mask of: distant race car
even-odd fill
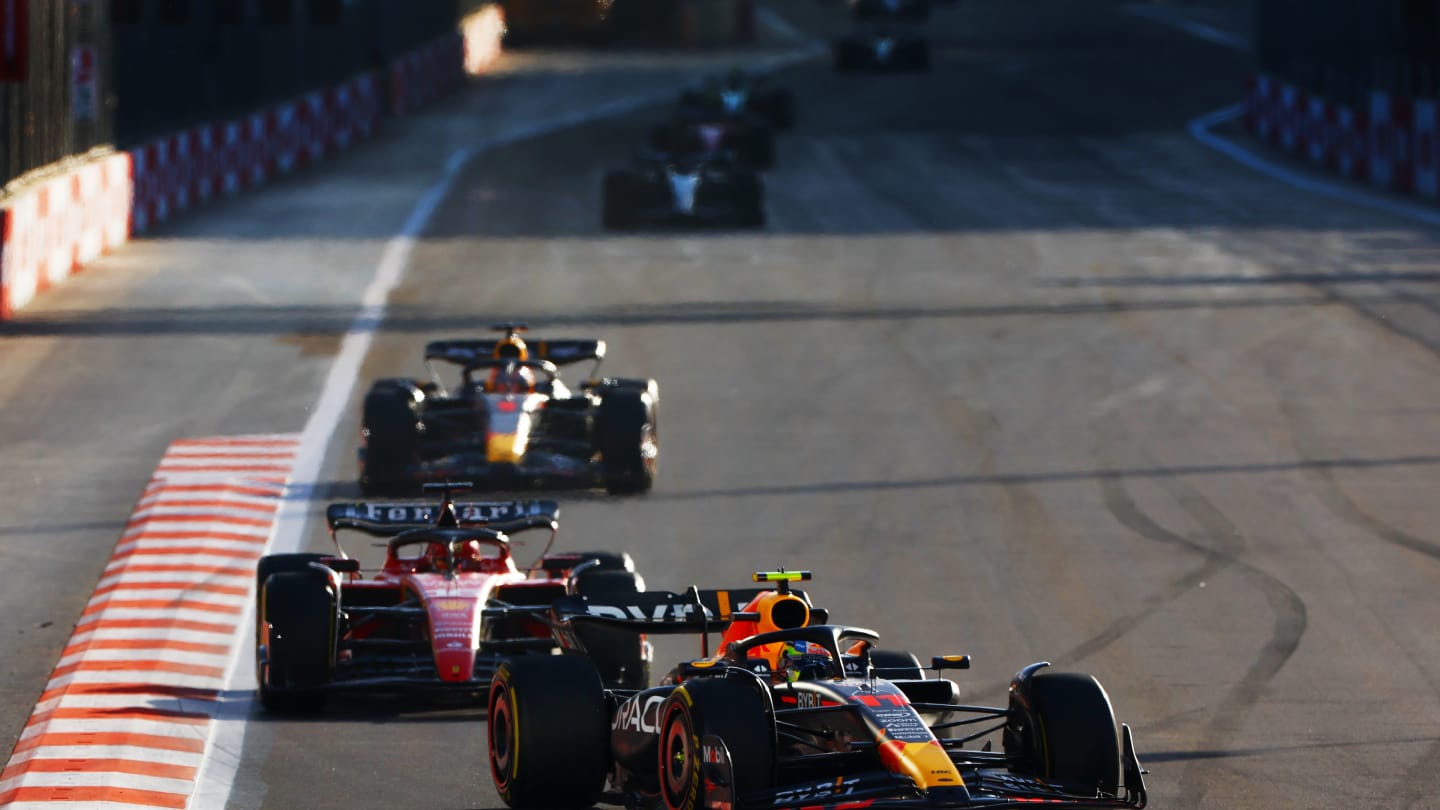
[[[720,115],[734,116],[744,114],[758,116],[776,130],[787,130],[793,126],[795,101],[792,91],[781,88],[768,88],[742,71],[732,71],[722,79],[712,79],[700,87],[684,91],[679,99],[678,111],[681,116],[695,118]]]
[[[367,495],[412,490],[425,481],[470,480],[485,489],[553,488],[604,488],[613,494],[642,493],[652,488],[658,461],[658,385],[653,379],[595,378],[607,346],[600,340],[541,340],[528,345],[520,336],[526,324],[505,322],[494,327],[505,334],[498,340],[444,340],[427,344],[424,356],[431,380],[383,379],[374,383],[364,400],[360,455],[361,485]],[[558,377],[558,366],[592,360],[592,377],[571,390]],[[452,388],[446,385],[434,364],[458,366],[461,380]]]
[[[602,222],[606,229],[629,230],[649,226],[723,226],[741,228],[763,228],[766,221],[763,183],[757,172],[737,165],[725,155],[654,153],[639,156],[634,168],[608,172],[603,179]]]
[[[953,680],[928,676],[912,653],[875,649],[878,634],[868,629],[832,624],[787,582],[808,577],[804,572],[757,573],[756,581],[780,581],[778,591],[644,592],[616,598],[565,597],[550,608],[557,640],[571,655],[513,658],[496,671],[488,703],[489,761],[501,800],[516,810],[589,807],[596,803],[671,810],[852,810],[879,808],[1145,807],[1146,789],[1128,726],[1117,724],[1106,691],[1089,675],[1044,672],[1045,662],[1024,667],[1012,680],[1008,707],[965,706]],[[586,654],[580,630],[595,627],[653,634],[690,632],[702,636],[702,658],[682,662],[657,686],[638,691],[613,688]],[[934,671],[969,668],[969,656],[941,656],[930,661]],[[723,630],[717,655],[709,655],[704,639]],[[998,733],[1002,750],[972,744]]]
[[[326,518],[336,545],[336,554],[283,554],[263,556],[257,567],[256,669],[260,701],[267,709],[278,712],[317,708],[331,692],[435,692],[473,697],[484,692],[503,657],[550,653],[557,648],[544,621],[487,616],[488,606],[534,605],[539,611],[564,594],[624,595],[644,588],[628,554],[609,552],[549,554],[557,530],[558,505],[545,501],[453,502],[447,488],[439,504],[366,502],[331,504]],[[612,682],[643,686],[649,678],[649,645],[634,634],[602,633],[587,639],[601,650],[598,664]],[[346,529],[384,540],[385,556],[381,569],[362,573],[359,562],[345,554],[337,535]],[[512,535],[536,529],[548,530],[549,540],[531,567],[520,569],[512,558]]]
[[[738,164],[752,169],[768,169],[774,165],[774,135],[769,125],[757,116],[744,113],[731,114],[699,111],[680,114],[671,122],[653,127],[651,134],[651,148],[660,153],[676,153],[723,160],[725,152],[731,153]]]
[[[840,71],[866,70],[879,71],[925,71],[930,69],[930,53],[928,41],[916,34],[888,31],[878,31],[849,36],[835,41],[833,52],[835,68]]]
[[[929,19],[931,8],[931,0],[850,0],[851,15],[854,19],[862,21],[890,21],[921,22]]]

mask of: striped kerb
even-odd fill
[[[289,434],[180,440],[170,446],[138,503],[0,778],[0,806],[10,810],[62,806],[90,808],[188,807],[215,717],[221,711],[226,670],[245,638],[239,637],[252,601],[255,565],[269,542],[291,472],[299,439]]]

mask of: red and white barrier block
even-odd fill
[[[3,213],[3,239],[0,243],[0,318],[6,318],[29,303],[36,295],[83,268],[85,264],[123,243],[128,238],[131,201],[130,155],[121,153],[99,158],[65,174],[43,182],[7,201]]]
[[[377,131],[389,96],[389,112],[400,116],[459,86],[466,73],[480,73],[498,56],[504,24],[498,7],[490,6],[466,18],[460,31],[402,56],[381,73],[368,74],[233,121],[203,125],[100,160],[31,189],[6,202],[0,252],[0,320],[8,317],[46,289],[128,238],[212,198],[232,195],[345,149]]]
[[[240,646],[251,642],[242,632],[252,600],[256,564],[274,531],[277,514],[293,466],[298,440],[289,434],[175,441],[136,506],[100,580],[0,776],[0,805],[10,810],[32,810],[57,806],[95,808],[187,808],[195,787],[230,664]]]
[[[1249,87],[1245,120],[1248,129],[1257,137],[1293,153],[1303,155],[1352,179],[1365,180],[1384,189],[1440,199],[1440,100],[1424,98],[1412,99],[1381,92],[1371,92],[1362,108],[1354,108],[1325,99],[1268,76],[1256,76]]]
[[[202,126],[146,144],[134,151],[134,231],[141,232],[213,197],[234,194],[331,155],[376,132],[382,112],[378,82],[368,74],[336,87],[313,93],[235,121]]]

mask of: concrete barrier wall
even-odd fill
[[[499,54],[503,20],[493,5],[466,18],[458,32],[403,55],[380,72],[369,73],[239,119],[204,125],[156,140],[135,149],[99,158],[26,190],[5,201],[0,246],[0,319],[9,317],[50,286],[59,283],[101,255],[178,214],[213,199],[236,194],[337,153],[377,132],[385,114],[405,115],[461,85],[466,74],[483,73]]]

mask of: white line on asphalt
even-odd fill
[[[1377,210],[1433,225],[1440,225],[1440,212],[1432,208],[1419,206],[1361,190],[1346,184],[1330,182],[1292,171],[1270,161],[1234,142],[1214,133],[1212,127],[1237,119],[1243,114],[1244,106],[1237,104],[1197,118],[1188,124],[1189,133],[1198,141],[1251,169],[1302,191]]]
[[[328,449],[359,379],[360,368],[385,317],[388,297],[403,279],[416,244],[467,165],[483,153],[549,133],[617,116],[674,96],[677,88],[671,87],[564,114],[479,141],[455,152],[446,161],[442,176],[422,195],[397,235],[390,240],[360,303],[360,310],[342,339],[340,350],[327,375],[321,395],[302,432],[290,487],[266,553],[294,552],[305,546],[313,495]],[[242,638],[226,671],[224,710],[217,716],[192,797],[190,808],[224,808],[230,799],[242,757],[246,723],[253,707],[253,679],[249,664],[253,651],[244,640],[253,637],[253,610],[246,610],[246,620],[238,630]],[[814,57],[813,42],[809,48],[764,58],[759,65],[762,73]]]
[[[1182,17],[1172,11],[1148,5],[1129,5],[1124,8],[1130,13],[1152,21],[1182,30],[1197,38],[1240,51],[1249,52],[1252,48],[1251,43],[1242,37],[1200,22]]]

